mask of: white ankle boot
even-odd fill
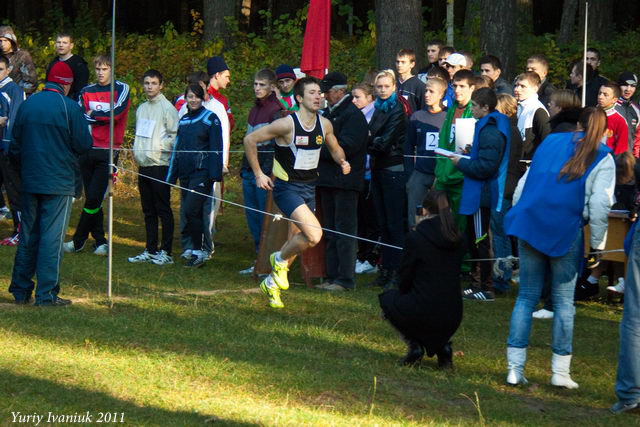
[[[529,383],[524,376],[524,368],[526,360],[526,356],[527,348],[522,348],[508,347],[507,350],[508,372],[506,381],[508,385],[516,386],[519,385],[525,385]]]
[[[553,353],[552,357],[551,366],[552,371],[551,384],[558,387],[564,387],[568,389],[576,389],[580,386],[570,378],[570,373],[571,355],[567,355],[563,356]]]

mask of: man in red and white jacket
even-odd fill
[[[63,247],[66,252],[78,252],[82,250],[90,233],[95,240],[94,255],[107,255],[108,248],[104,230],[102,204],[107,189],[110,176],[109,161],[110,129],[110,96],[111,74],[111,58],[106,55],[99,55],[94,60],[94,65],[97,78],[97,83],[89,85],[82,89],[79,98],[79,103],[85,113],[85,117],[89,123],[93,142],[93,149],[79,157],[80,172],[85,194],[85,203],[73,240],[65,243]],[[120,148],[123,141],[127,118],[130,107],[129,88],[128,84],[115,80],[114,85],[114,148]],[[117,163],[117,156],[114,156],[114,163]]]
[[[234,127],[235,121],[229,105],[228,99],[220,93],[220,89],[226,89],[230,81],[230,72],[228,67],[222,56],[216,56],[209,59],[207,63],[207,71],[210,78],[207,91],[210,96],[210,100],[219,102],[223,107],[227,117],[218,117],[221,121],[223,132],[223,157],[225,170],[228,169],[230,142],[230,137]],[[210,108],[205,105],[205,107],[217,113],[214,108]],[[228,120],[228,124],[224,122]]]
[[[629,148],[629,135],[627,122],[621,114],[616,110],[616,104],[621,92],[619,87],[616,83],[607,82],[600,87],[598,95],[598,106],[604,109],[607,115],[607,122],[606,145],[613,150],[614,156],[627,151]]]

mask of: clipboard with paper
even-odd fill
[[[455,120],[455,142],[456,152],[460,153],[466,151],[467,147],[472,145],[474,136],[476,119],[472,118],[459,118]]]

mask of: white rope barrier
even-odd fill
[[[211,195],[203,194],[195,190],[182,187],[178,185],[169,183],[165,181],[128,169],[112,164],[111,166],[118,171],[122,171],[131,173],[160,183],[163,183],[177,189],[198,194],[205,197],[238,207],[273,217],[273,221],[285,220],[299,225],[303,225],[322,230],[326,232],[332,233],[343,236],[399,250],[403,250],[403,248],[398,246],[392,245],[385,243],[364,238],[359,236],[341,232],[313,224],[306,223],[285,217],[280,214],[276,214],[260,210],[261,209],[254,208]]]

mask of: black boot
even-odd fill
[[[438,369],[453,369],[452,353],[451,342],[449,342],[443,346],[441,350],[436,353],[438,361]]]
[[[420,363],[424,355],[424,350],[421,345],[414,341],[408,341],[408,348],[407,353],[404,358],[401,362],[402,365],[407,366],[414,366]]]
[[[380,268],[378,274],[378,275],[373,281],[368,283],[367,286],[370,287],[379,287],[384,288],[389,280],[390,272],[391,271],[383,268]]]
[[[389,270],[388,279],[384,286],[384,290],[395,289],[397,289],[398,281],[398,271],[396,270]]]

